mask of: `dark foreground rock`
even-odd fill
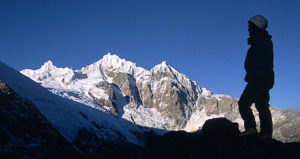
[[[170,132],[160,137],[154,137],[148,145],[148,152],[150,153],[147,158],[175,158],[198,159],[283,159],[300,159],[300,143],[283,143],[274,139],[266,140],[262,140],[256,135],[241,138],[239,136],[240,132],[236,123],[232,123],[228,120],[224,118],[208,119],[203,126],[202,132],[193,133],[189,133],[182,131]]]

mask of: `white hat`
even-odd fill
[[[264,16],[260,15],[256,15],[254,16],[248,21],[254,23],[257,27],[263,30],[264,30],[266,29],[268,25],[268,21],[267,20]]]

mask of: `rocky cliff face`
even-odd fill
[[[141,126],[150,127],[168,130],[178,130],[195,131],[199,130],[207,119],[217,117],[225,117],[231,121],[239,123],[240,129],[243,130],[243,123],[239,114],[237,100],[229,96],[213,94],[205,88],[201,88],[197,83],[177,71],[165,62],[155,66],[149,71],[141,67],[137,67],[135,63],[130,62],[120,58],[116,55],[107,54],[100,60],[79,70],[74,70],[67,68],[57,68],[50,62],[46,63],[41,69],[35,70],[23,70],[22,73],[27,76],[40,83],[45,87],[57,94],[93,107],[102,107],[113,114],[117,117],[125,119]],[[291,113],[287,113],[271,107],[273,116],[274,128],[274,137],[283,141],[300,141],[299,132],[300,128],[299,124],[299,114]],[[254,111],[258,122],[258,118],[257,111]]]

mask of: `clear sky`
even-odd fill
[[[245,74],[243,64],[248,47],[247,42],[248,35],[247,28],[249,19],[256,14],[262,14],[269,20],[268,32],[273,36],[274,49],[275,85],[271,92],[271,99],[270,104],[279,108],[295,107],[300,106],[300,19],[300,0],[251,0],[247,1],[233,0],[184,0],[180,1],[174,0],[60,0],[0,0],[0,60],[18,70],[27,68],[38,69],[45,61],[50,60],[58,67],[70,67],[77,69],[99,60],[108,52],[119,55],[120,57],[134,62],[139,66],[149,69],[164,60],[180,72],[184,73],[191,79],[196,81],[200,86],[208,89],[215,93],[227,94],[238,99],[246,84],[243,80]]]

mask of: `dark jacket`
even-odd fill
[[[273,87],[274,83],[273,59],[274,54],[273,51],[273,44],[271,40],[272,37],[269,35],[267,31],[266,31],[261,32],[261,33],[251,37],[248,39],[251,46],[248,51],[247,54],[244,65],[246,72],[245,81],[249,84],[262,85],[270,89]]]

